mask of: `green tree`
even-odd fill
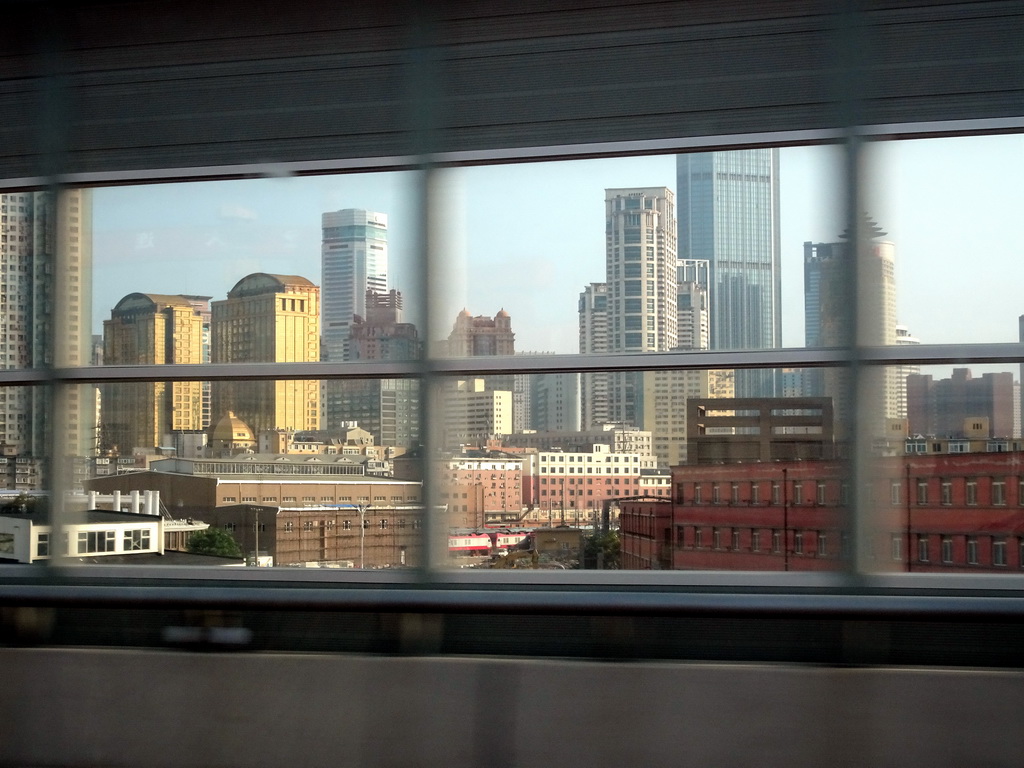
[[[233,557],[241,557],[242,553],[240,547],[231,535],[225,529],[211,527],[197,532],[189,538],[186,549],[189,553]]]
[[[596,532],[585,538],[583,556],[581,560],[581,567],[585,569],[592,569],[617,570],[620,566],[620,559],[621,545],[618,531],[609,531],[605,533]]]

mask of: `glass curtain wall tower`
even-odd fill
[[[358,209],[344,209],[336,212],[327,212],[322,215],[322,315],[323,353],[326,360],[337,361],[349,359],[347,345],[354,314],[365,318],[367,314],[366,299],[367,290],[386,295],[388,278],[387,214]]]
[[[779,157],[777,148],[688,154],[677,157],[678,242],[680,259],[707,259],[710,270],[710,348],[714,350],[749,350],[781,347],[781,285],[779,215]],[[735,384],[737,397],[763,397],[776,395],[775,374],[771,371],[737,371]]]

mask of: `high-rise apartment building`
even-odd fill
[[[209,297],[132,293],[120,300],[104,323],[104,365],[121,365],[199,364],[209,360],[208,338],[209,326],[204,317],[209,314]],[[101,446],[104,450],[130,455],[135,448],[153,449],[164,444],[172,432],[204,430],[204,386],[201,381],[163,382],[112,383],[103,387],[100,433]]]
[[[283,362],[314,362],[320,360],[319,306],[320,288],[307,279],[297,276],[254,273],[240,280],[228,294],[227,300],[212,302],[212,363]],[[214,383],[212,396],[214,420],[231,410],[258,435],[265,430],[278,429],[310,430],[320,428],[320,400],[319,383],[314,380],[285,380],[259,381],[239,379]]]
[[[908,428],[911,435],[962,438],[975,429],[971,421],[978,419],[987,434],[981,436],[996,438],[1012,438],[1014,430],[1014,382],[1011,372],[985,373],[979,378],[974,378],[968,368],[954,368],[950,378],[936,380],[930,375],[913,374],[907,377]]]
[[[680,155],[677,160],[678,226],[679,258],[709,261],[710,348],[714,350],[766,349],[781,346],[781,284],[779,214],[779,149],[757,149]],[[775,395],[775,372],[768,370],[736,371],[736,397],[765,397]]]
[[[678,318],[677,349],[686,350],[708,349],[710,345],[709,272],[710,265],[708,261],[701,259],[677,259],[677,312]]]
[[[325,359],[335,361],[348,359],[346,347],[355,314],[366,318],[367,310],[365,300],[368,290],[380,295],[387,293],[388,271],[388,219],[386,214],[358,209],[322,213],[322,313],[323,352]]]
[[[608,293],[608,351],[620,353],[669,351],[676,348],[678,340],[678,311],[675,200],[673,192],[665,187],[606,189],[605,206],[606,232],[606,282]],[[644,427],[644,387],[642,371],[608,374],[610,421]]]
[[[579,354],[604,354],[610,351],[608,283],[590,283],[580,295],[578,305],[579,329]],[[583,429],[592,429],[611,421],[610,386],[610,374],[605,372],[581,373],[581,421]]]
[[[90,190],[67,189],[56,195],[49,192],[0,193],[0,311],[4,320],[0,335],[0,369],[35,368],[55,364],[61,367],[89,364],[91,357],[91,322],[92,198]],[[45,387],[7,387],[0,395],[0,444],[9,454],[38,457],[60,455],[87,456],[96,454],[94,386],[64,387],[60,424],[49,422],[49,393]],[[63,331],[58,339],[54,336],[55,326]]]
[[[866,217],[859,224],[859,257],[855,265],[860,306],[856,318],[851,305],[851,238],[848,230],[841,235],[841,243],[804,243],[805,294],[811,296],[805,307],[806,338],[808,347],[845,347],[855,342],[862,346],[897,345],[895,266],[895,246],[873,220]],[[870,398],[871,429],[877,437],[885,433],[885,420],[901,418],[900,403],[905,397],[905,383],[896,365],[862,372],[863,394]],[[841,435],[852,415],[848,371],[838,368],[829,368],[817,375],[811,373],[806,376],[808,396],[832,396],[838,431]],[[852,325],[855,321],[858,325],[854,336]]]
[[[419,444],[419,422],[420,387],[417,379],[350,379],[324,383],[324,428],[330,432],[339,432],[345,423],[355,421],[364,429],[371,433],[378,445],[409,447]],[[366,316],[355,315],[347,345],[350,360],[415,360],[421,355],[421,344],[415,324],[403,322],[403,305],[401,292],[394,290],[382,294],[368,289],[365,299]]]

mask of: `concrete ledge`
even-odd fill
[[[283,766],[443,766],[450,768],[559,765],[600,766],[911,766],[1020,765],[1024,751],[1024,672],[661,663],[622,663],[474,658],[195,654],[155,651],[52,649],[0,649],[0,766],[110,766],[279,768]]]

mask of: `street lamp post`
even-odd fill
[[[366,512],[373,506],[369,504],[358,504],[356,507],[360,516],[360,569],[365,569],[365,533],[366,529],[365,518]]]

